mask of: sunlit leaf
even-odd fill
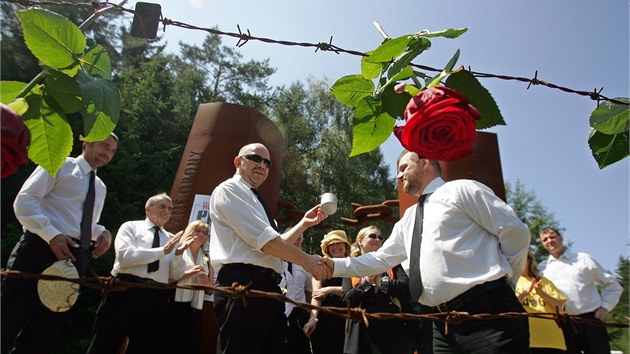
[[[365,61],[375,63],[384,63],[392,61],[404,52],[410,40],[410,36],[406,35],[394,39],[390,39],[386,41],[377,48],[372,54],[365,58]]]
[[[19,116],[23,115],[27,111],[29,106],[28,105],[27,101],[23,98],[19,98],[7,104],[8,107],[10,108]]]
[[[66,114],[80,111],[82,107],[81,100],[81,92],[77,83],[74,78],[72,78],[59,72],[52,71],[48,73],[46,81],[46,92],[59,104],[59,108]]]
[[[481,85],[479,81],[468,71],[462,70],[450,75],[446,81],[445,85],[461,93],[479,112],[481,116],[480,120],[476,121],[476,125],[477,129],[484,129],[498,125],[506,125],[500,111],[494,99],[487,89]]]
[[[357,106],[354,113],[353,124],[353,144],[350,156],[354,156],[371,151],[381,145],[392,133],[395,122],[395,119],[388,114],[382,111],[381,107],[381,103],[379,99],[370,96],[361,101]]]
[[[105,79],[111,79],[111,64],[109,56],[106,51],[104,47],[97,45],[86,52],[84,56],[81,59],[82,64],[83,62],[84,69],[87,73],[93,76],[99,76]]]
[[[50,11],[38,9],[29,9],[16,12],[21,23],[26,44],[32,53],[42,62],[47,66],[63,72],[70,76],[74,76],[78,69],[78,56],[85,50],[86,42],[85,37],[79,28],[66,18]]]
[[[372,95],[374,88],[374,83],[370,80],[365,78],[361,75],[349,75],[341,78],[336,81],[331,88],[333,94],[339,101],[348,106],[353,107],[357,106],[358,103],[366,97]]]
[[[430,38],[433,37],[443,37],[451,39],[457,38],[469,30],[466,26],[466,28],[452,29],[454,28],[446,29],[441,31],[433,32],[429,32],[426,30],[417,33],[417,35]]]
[[[104,140],[113,129],[118,122],[119,118],[121,103],[120,93],[116,87],[111,81],[98,77],[93,77],[82,71],[79,71],[76,77],[83,99],[83,107],[82,112],[84,119],[84,129],[85,141],[95,141]],[[112,129],[106,128],[111,126]]]
[[[7,104],[14,100],[18,95],[27,85],[27,83],[16,81],[0,81],[0,102]]]
[[[383,69],[383,64],[381,63],[374,63],[366,61],[366,57],[362,57],[361,62],[361,68],[362,76],[367,79],[373,79],[378,77]],[[366,54],[371,54],[371,52],[370,52]]]
[[[599,168],[602,169],[629,156],[629,149],[630,143],[629,134],[627,131],[619,134],[611,134],[613,135],[604,134],[594,129],[591,129],[588,141],[590,147],[594,158],[598,164]]]
[[[625,102],[625,104],[620,104],[607,101],[600,104],[599,107],[592,112],[590,118],[590,125],[598,131],[605,134],[618,134],[630,131],[629,130],[629,107],[630,100],[627,98],[615,98],[615,100]]]
[[[72,149],[73,135],[71,128],[65,117],[52,110],[45,101],[39,95],[29,94],[26,98],[29,103],[29,108],[28,115],[23,116],[24,123],[30,131],[31,141],[28,151],[28,155],[31,160],[42,167],[52,175],[60,168],[64,160],[70,153]],[[28,100],[30,95],[30,99],[38,99],[37,103]]]
[[[406,67],[419,55],[424,51],[431,47],[431,43],[428,39],[424,38],[414,38],[409,41],[407,50],[403,54],[396,58],[390,69],[388,71],[388,77],[391,77],[395,75]]]

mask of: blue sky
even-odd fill
[[[469,66],[475,71],[531,78],[538,70],[538,78],[558,85],[586,91],[604,87],[603,94],[609,97],[629,97],[629,4],[620,0],[600,2],[590,0],[516,1],[497,0],[459,1],[333,1],[329,0],[289,1],[285,0],[259,1],[219,1],[215,0],[155,1],[161,4],[164,17],[202,27],[216,27],[225,32],[237,32],[237,24],[244,31],[249,29],[252,35],[296,42],[327,42],[333,35],[333,43],[341,48],[366,51],[376,48],[383,39],[371,23],[377,20],[392,38],[426,29],[435,31],[447,28],[469,27],[469,31],[456,40],[432,39],[433,47],[413,62],[441,68],[458,48],[462,51],[458,64]],[[619,256],[628,256],[629,236],[629,168],[628,159],[602,170],[597,167],[587,143],[589,129],[588,118],[597,104],[588,98],[540,86],[527,87],[525,83],[482,78],[482,83],[493,95],[508,125],[487,130],[498,134],[504,180],[514,183],[518,178],[556,217],[565,229],[565,241],[573,242],[573,250],[590,253],[605,267],[614,272]],[[278,69],[271,79],[271,85],[287,85],[310,76],[332,82],[343,76],[360,72],[359,57],[251,41],[237,50],[247,59],[270,59],[270,64]],[[205,36],[204,32],[168,27],[162,38],[176,51],[179,40],[189,44],[200,44]],[[396,158],[402,147],[391,137],[382,147],[394,177]],[[224,45],[236,45],[236,39],[223,37]]]

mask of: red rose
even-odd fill
[[[4,178],[14,173],[18,170],[18,166],[28,164],[28,159],[27,148],[30,138],[29,131],[15,112],[7,106],[3,104],[1,106],[1,156],[1,178]]]
[[[459,159],[471,153],[476,131],[475,121],[481,118],[479,112],[460,94],[456,91],[446,87],[439,86],[425,89],[412,98],[406,107],[404,115],[406,120],[406,125],[394,128],[394,133],[406,149],[416,153],[422,157],[434,160],[451,161]]]

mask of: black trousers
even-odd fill
[[[8,277],[2,281],[1,294],[1,352],[6,353],[14,346],[13,353],[48,353],[53,351],[63,329],[63,325],[72,310],[65,312],[52,312],[41,304],[37,291],[37,280],[23,279]],[[35,274],[40,274],[49,266],[57,260],[48,243],[38,236],[30,232],[25,232],[22,245],[16,250],[15,257],[11,270]],[[81,277],[85,274],[89,260],[87,251],[80,249],[69,248],[77,260],[75,265]]]
[[[284,303],[279,301],[262,297],[247,297],[246,300],[238,298],[232,298],[224,293],[216,292],[214,304],[220,330],[216,353],[237,354],[253,354],[257,353],[286,354],[286,317],[284,313]],[[262,273],[259,267],[243,264],[230,264],[222,267],[218,274],[217,281],[218,286],[230,286],[234,282],[243,285],[252,282],[251,289],[269,292],[281,293],[277,281],[267,274]]]
[[[527,317],[523,316],[515,319],[511,318],[486,320],[465,320],[458,324],[452,323],[434,322],[433,333],[433,345],[434,353],[503,353],[507,354],[518,353],[529,353],[529,327]],[[467,312],[471,314],[487,313],[494,314],[509,312],[525,312],[515,295],[513,289],[505,282],[503,286],[476,297],[454,311]]]
[[[298,307],[294,307],[288,318],[287,343],[288,353],[293,354],[311,354],[310,344],[309,339],[306,335],[303,330],[304,325],[308,322],[310,315],[308,311]]]
[[[582,353],[589,354],[610,353],[611,349],[610,348],[609,338],[606,327],[593,325],[584,323],[563,323],[562,328],[565,338],[565,342],[567,346],[567,353],[577,354]],[[589,313],[582,314],[577,317],[589,320],[599,322],[595,317],[594,311]]]
[[[129,288],[125,291],[116,291],[107,293],[103,298],[97,311],[91,343],[86,353],[97,354],[103,354],[118,353],[126,336],[128,340],[125,354],[133,354],[156,353],[162,344],[162,340],[168,341],[173,338],[169,335],[176,329],[170,328],[171,324],[164,321],[168,308],[168,304],[172,291],[168,290],[151,288]]]

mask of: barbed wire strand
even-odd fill
[[[246,297],[262,297],[284,302],[288,302],[307,311],[315,309],[336,316],[355,321],[361,321],[368,325],[370,319],[377,320],[395,319],[404,320],[428,320],[455,324],[470,320],[489,320],[503,318],[513,319],[523,317],[532,317],[553,320],[559,323],[571,322],[616,328],[630,328],[630,318],[625,316],[629,323],[608,323],[585,319],[560,312],[552,313],[527,313],[511,312],[496,314],[476,314],[472,315],[466,312],[452,311],[427,314],[395,313],[367,313],[363,308],[318,306],[307,303],[298,302],[288,298],[282,294],[251,289],[251,283],[244,285],[234,283],[230,286],[207,286],[200,284],[187,285],[165,284],[155,282],[147,283],[137,283],[120,281],[110,276],[106,277],[98,276],[75,278],[70,278],[54,275],[34,274],[18,271],[4,269],[0,271],[0,276],[35,280],[64,281],[78,284],[85,287],[99,289],[109,292],[114,291],[124,291],[130,288],[171,289],[176,288],[194,290],[212,291],[225,293],[231,297],[230,301],[239,298],[246,302]]]
[[[253,36],[248,28],[244,33],[237,23],[238,33],[234,32],[226,32],[213,28],[201,27],[167,18],[161,16],[160,21],[163,26],[163,32],[165,32],[167,26],[172,26],[190,30],[204,31],[213,34],[232,37],[238,39],[236,46],[240,48],[250,41],[259,41],[264,43],[275,44],[286,46],[297,46],[314,48],[315,52],[320,51],[329,51],[338,54],[343,53],[358,56],[367,56],[367,54],[359,51],[346,49],[340,47],[332,44],[333,37],[327,42],[312,43],[308,42],[298,42]],[[538,79],[538,71],[535,72],[533,78],[521,77],[472,71],[470,65],[467,70],[479,78],[492,78],[510,81],[518,81],[528,84],[527,90],[533,85],[539,85],[569,93],[587,97],[597,102],[597,107],[601,101],[606,101],[617,104],[626,105],[629,103],[602,95],[603,87],[590,91],[578,90],[562,86]],[[46,1],[15,0],[0,0],[5,2],[16,3],[27,7],[36,6],[58,6],[79,7],[92,9],[95,11],[100,11],[105,7],[114,8],[128,13],[135,14],[135,10],[124,8],[126,7],[108,2],[77,3]],[[440,72],[443,70],[424,65],[409,63],[410,66],[424,70],[434,72]]]

